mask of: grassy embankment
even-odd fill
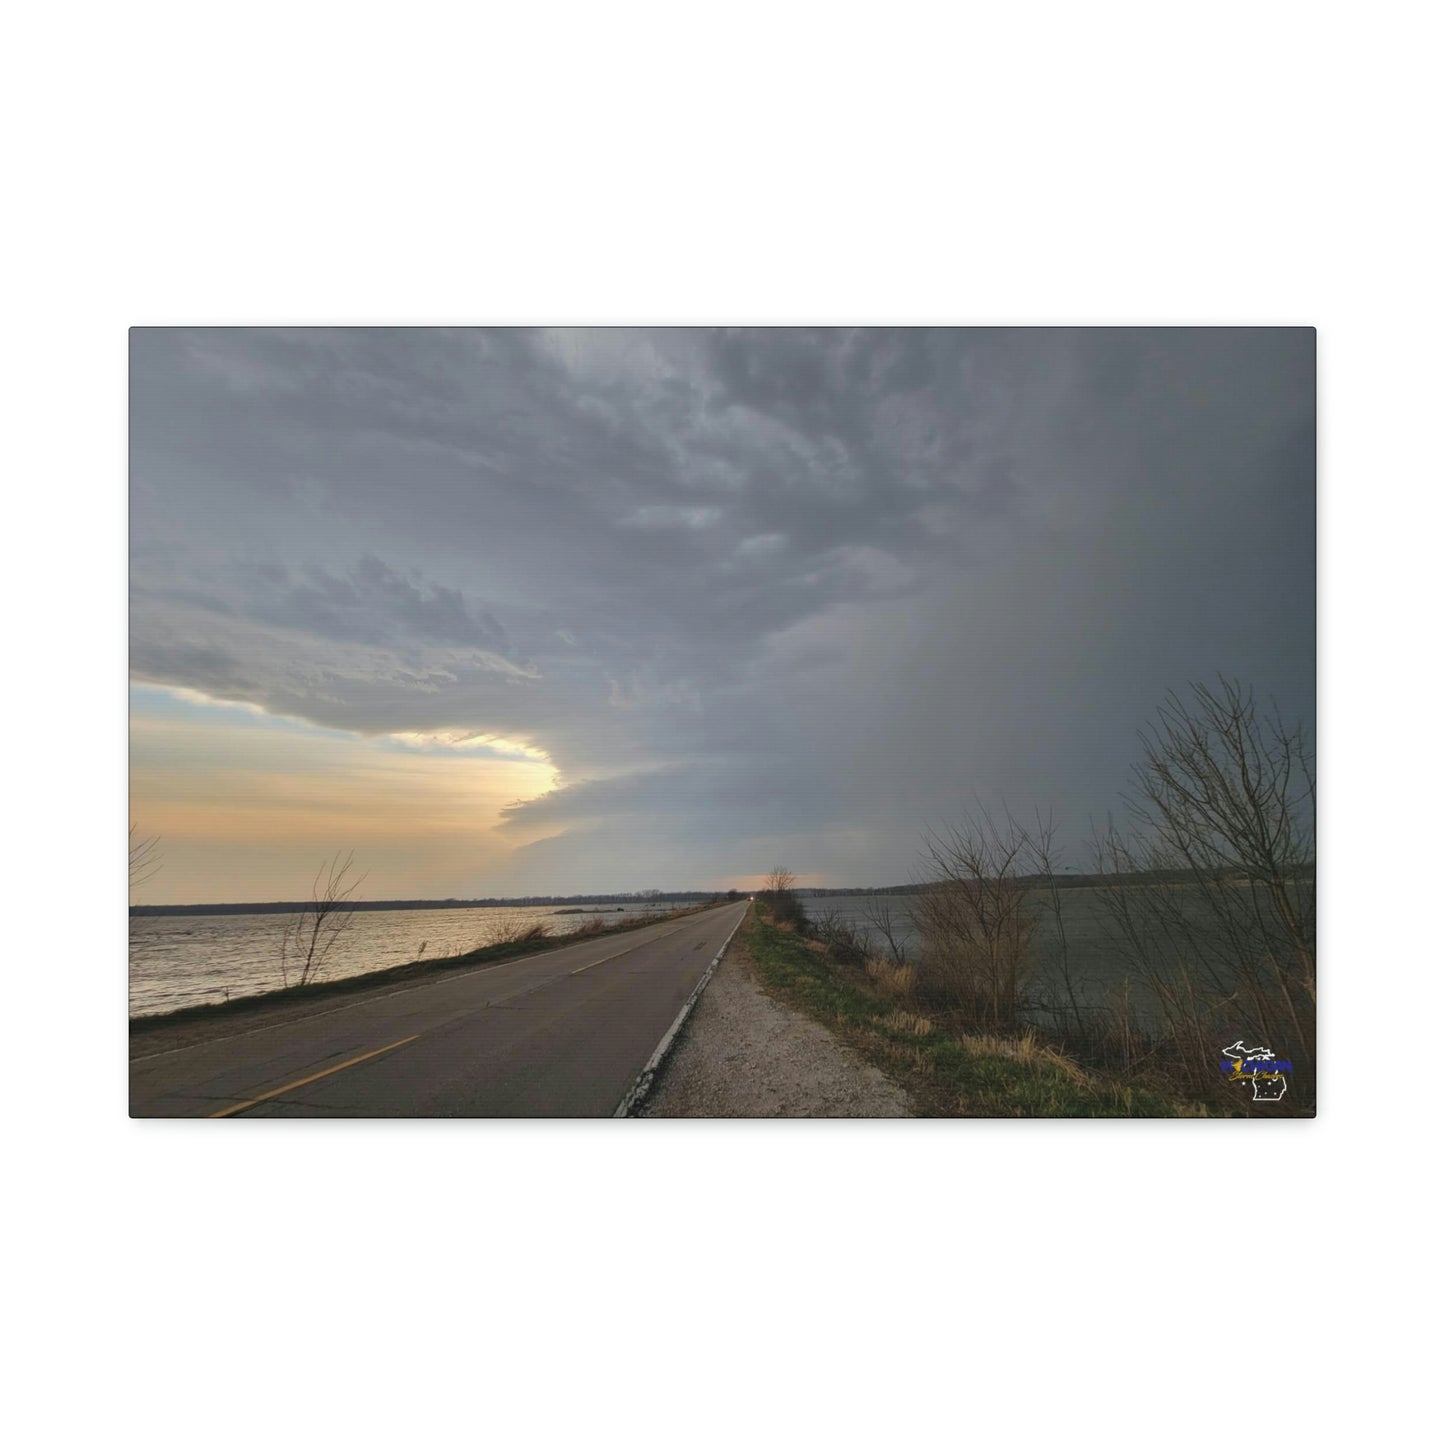
[[[946,1015],[904,1006],[861,971],[835,963],[824,943],[803,938],[791,927],[777,925],[761,900],[748,916],[739,935],[751,955],[766,991],[832,1028],[910,1094],[919,1115],[942,1117],[1172,1117],[1203,1114],[1202,1105],[1090,1070],[1045,1045],[1027,1030],[1013,1038],[966,1032],[951,1025]]]
[[[130,1019],[131,1036],[182,1022],[219,1019],[270,1012],[294,1003],[425,981],[453,970],[484,967],[598,937],[625,933],[663,921],[673,920],[723,905],[705,904],[611,924],[595,919],[577,930],[555,935],[545,923],[532,924],[499,941],[459,954],[438,956],[367,973],[300,984],[210,1004],[195,1005],[162,1014],[144,1015]]]

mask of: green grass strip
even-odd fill
[[[1038,1052],[1021,1060],[983,1051],[999,1041],[959,1039],[937,1024],[923,1035],[908,1025],[920,1018],[894,1001],[877,996],[862,977],[855,979],[795,934],[770,924],[754,909],[741,932],[766,991],[842,1034],[857,1050],[908,1091],[919,1115],[956,1117],[1175,1117],[1180,1111],[1163,1095],[1083,1071]]]

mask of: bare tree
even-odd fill
[[[1105,889],[1101,894],[1113,937],[1152,993],[1163,1026],[1199,1085],[1218,1077],[1220,1037],[1226,1042],[1242,1033],[1305,1066],[1292,1085],[1299,1103],[1312,1100],[1316,994],[1313,761],[1301,726],[1286,726],[1277,710],[1263,711],[1243,684],[1221,678],[1216,686],[1194,685],[1186,699],[1172,693],[1143,737],[1143,754],[1127,801],[1130,823],[1124,828],[1111,821],[1094,846],[1100,871],[1136,875],[1136,886]]]
[[[353,920],[356,903],[354,895],[367,875],[350,879],[354,855],[349,852],[344,859],[338,851],[329,862],[322,863],[314,880],[311,899],[300,913],[289,918],[282,935],[281,962],[284,986],[289,987],[289,967],[298,970],[297,986],[315,981],[331,949]]]
[[[158,835],[137,839],[136,828],[133,824],[129,831],[129,884],[133,888],[153,878],[162,868],[162,856],[159,850],[160,839]]]
[[[908,964],[907,936],[904,922],[895,916],[892,905],[886,898],[878,897],[865,902],[861,910],[866,923],[884,939],[894,962],[902,968]]]
[[[807,917],[794,891],[796,884],[796,875],[782,865],[776,865],[766,877],[763,895],[772,918],[776,923],[806,927]]]
[[[964,825],[942,834],[931,833],[925,843],[927,887],[917,898],[916,907],[922,942],[919,975],[920,988],[963,1012],[971,1022],[992,1027],[1009,1027],[1017,1022],[1020,986],[1031,966],[1031,946],[1036,920],[1027,902],[1027,886],[1019,865],[1027,857],[1028,837],[1007,814],[1001,823],[980,807]]]
[[[765,883],[764,892],[775,896],[792,892],[796,884],[796,875],[781,865],[776,865],[768,875]]]

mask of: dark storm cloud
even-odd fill
[[[979,794],[1055,806],[1077,827],[1111,805],[1132,756],[1134,732],[1166,689],[1224,670],[1276,695],[1289,713],[1311,716],[1314,672],[1313,334],[1302,331],[820,331],[739,332],[137,331],[132,342],[133,668],[139,676],[366,733],[430,730],[515,736],[548,750],[569,787],[516,810],[510,824],[561,829],[537,854],[549,867],[588,868],[605,848],[642,866],[685,866],[688,876],[757,870],[786,848],[796,867],[883,877],[905,871],[919,830]]]
[[[364,556],[347,576],[334,576],[321,568],[312,568],[305,578],[285,587],[273,604],[271,620],[340,641],[354,641],[380,645],[397,638],[506,652],[506,634],[490,613],[472,608],[456,588],[414,585],[373,556]]]

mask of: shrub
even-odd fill
[[[545,922],[536,922],[513,917],[498,920],[488,940],[488,945],[524,943],[537,941],[551,936],[551,927]]]
[[[915,907],[921,942],[917,976],[920,993],[935,1002],[958,1011],[973,1025],[998,1029],[1011,1027],[1018,1021],[1020,987],[1030,970],[1035,917],[1027,905],[1025,882],[1018,867],[1028,848],[1028,836],[1010,819],[1002,826],[981,810],[962,827],[927,839],[928,888],[917,898]]]
[[[762,897],[774,922],[801,931],[807,931],[808,919],[794,891],[796,876],[780,865],[775,867],[769,875],[762,893]]]
[[[825,944],[836,961],[851,967],[865,967],[871,951],[868,936],[859,926],[830,911],[809,922],[807,931]]]

